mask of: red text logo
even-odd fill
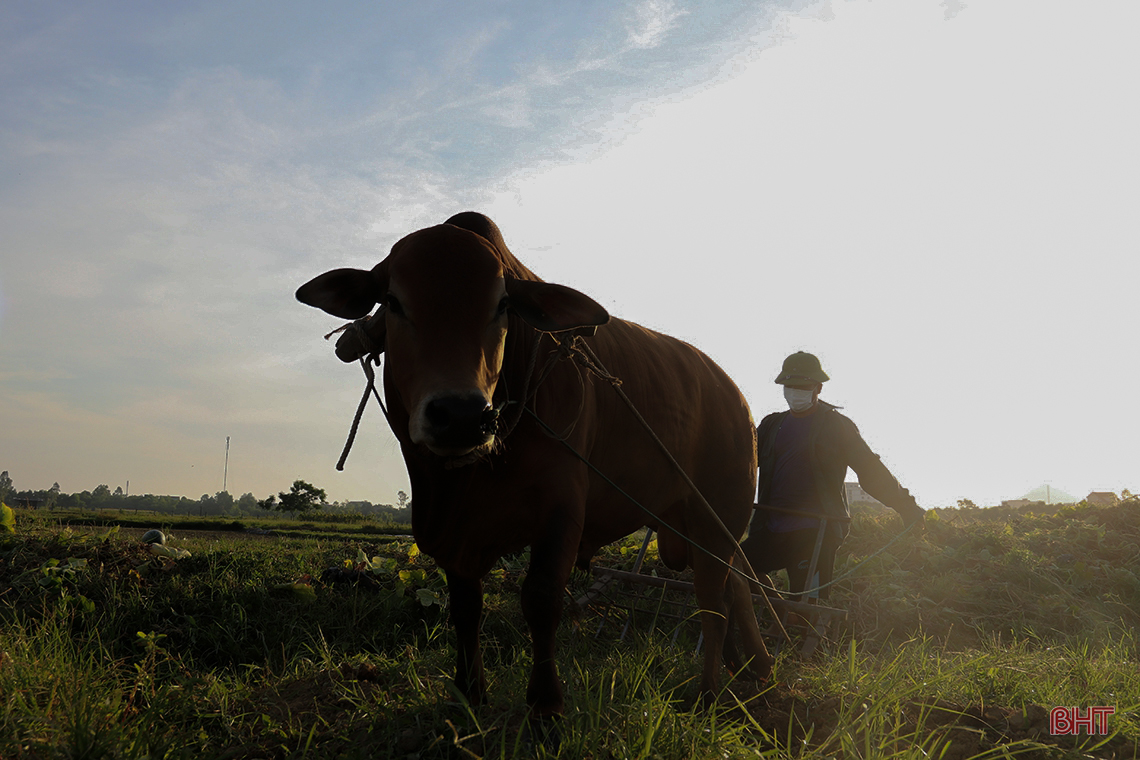
[[[1082,733],[1089,735],[1104,735],[1109,733],[1108,726],[1108,717],[1115,713],[1115,707],[1107,706],[1088,707],[1084,712],[1078,707],[1054,707],[1050,712],[1050,735],[1076,735]]]

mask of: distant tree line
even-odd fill
[[[250,492],[236,498],[226,491],[203,495],[197,499],[180,496],[151,495],[126,495],[121,487],[111,488],[103,483],[93,490],[69,494],[62,492],[58,483],[45,490],[16,490],[7,470],[0,473],[0,502],[15,507],[52,510],[57,509],[114,509],[144,511],[172,515],[224,516],[233,518],[263,516],[276,502],[272,496],[260,501]],[[336,515],[360,515],[378,520],[399,523],[411,523],[410,501],[402,490],[398,495],[398,505],[372,503],[368,501],[356,501],[323,503],[324,491],[313,489],[320,494],[321,502],[317,505],[323,514]]]

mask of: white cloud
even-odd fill
[[[678,9],[672,0],[643,0],[634,9],[634,19],[629,25],[627,42],[632,48],[641,49],[653,48],[662,44],[669,33],[675,29],[678,21],[686,12]]]
[[[1103,93],[1135,90],[1140,64],[1122,36],[1126,27],[1075,23],[1071,6],[970,7],[949,22],[934,4],[878,2],[836,4],[833,19],[790,16],[787,41],[740,65],[734,78],[707,90],[640,104],[646,116],[609,151],[586,162],[516,175],[491,207],[510,244],[541,275],[588,291],[618,314],[688,339],[708,351],[741,383],[759,415],[780,405],[769,377],[784,355],[800,348],[818,351],[832,370],[831,399],[848,404],[872,441],[926,504],[946,504],[966,496],[985,503],[1015,497],[1048,478],[1075,491],[1136,470],[1123,458],[1140,452],[1118,438],[1116,424],[1084,415],[1079,367],[1102,355],[1133,366],[1120,352],[1128,285],[1140,272],[1122,253],[1140,244],[1138,223],[1122,204],[1136,205],[1140,158],[1136,144],[1126,133],[1139,115],[1135,103]],[[1092,439],[1114,447],[1091,456],[1082,442]],[[1140,411],[1135,402],[1123,401],[1126,416]],[[1074,45],[1059,57],[1059,37]]]

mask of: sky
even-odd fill
[[[689,341],[720,363],[742,388],[756,419],[787,407],[774,380],[784,356],[801,349],[817,354],[830,377],[821,398],[842,406],[894,474],[927,507],[1018,498],[1042,483],[1081,497],[1092,490],[1140,490],[1135,289],[1140,276],[1140,45],[1140,5],[1129,0],[831,0],[606,0],[554,3],[507,0],[396,2],[15,2],[0,10],[0,460],[17,489],[91,490],[101,484],[152,494],[276,493],[300,477],[326,490],[330,499],[392,503],[408,485],[399,450],[378,409],[370,406],[344,472],[334,470],[364,384],[359,366],[339,363],[323,336],[342,322],[294,301],[295,288],[321,272],[341,266],[372,268],[400,237],[469,209],[495,218],[513,252],[541,277],[589,293],[613,314]]]

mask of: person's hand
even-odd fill
[[[925,510],[915,505],[912,510],[907,511],[903,516],[904,530],[908,530],[912,533],[919,534],[923,533],[925,529]]]

